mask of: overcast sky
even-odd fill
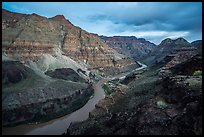
[[[85,30],[89,32],[96,33],[99,35],[112,36],[135,36],[139,38],[144,38],[156,44],[158,44],[164,39],[168,37],[174,39],[178,37],[183,37],[190,42],[195,40],[202,39],[202,2],[3,2],[1,7],[10,11],[29,14],[35,13],[49,18],[59,14],[64,15],[66,19],[70,20],[73,24],[80,27]]]

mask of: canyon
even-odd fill
[[[3,126],[9,126],[24,123],[29,123],[42,122],[71,113],[84,105],[93,94],[93,82],[100,79],[103,75],[107,75],[119,73],[127,71],[129,69],[134,69],[140,66],[136,62],[124,55],[120,54],[103,42],[97,34],[90,33],[74,25],[62,15],[57,15],[51,18],[47,18],[36,14],[27,14],[15,13],[2,9],[2,62],[3,66],[2,73],[3,88],[2,94]]]
[[[73,24],[62,15],[58,15],[48,18],[34,13],[30,14],[15,13],[2,9],[2,125],[3,134],[41,134],[88,135],[92,134],[119,135],[168,135],[176,135],[185,134],[200,135],[202,131],[202,116],[201,112],[202,108],[202,40],[198,40],[190,42],[181,37],[174,39],[167,38],[163,40],[157,45],[143,38],[138,38],[134,36],[100,36],[96,34],[88,32]],[[21,130],[26,127],[25,131]]]

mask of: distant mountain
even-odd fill
[[[143,58],[149,54],[156,46],[155,44],[145,40],[144,38],[137,38],[134,36],[114,36],[112,37],[100,36],[110,47],[115,49],[116,50],[120,53],[128,56],[134,59],[135,60],[141,60],[139,59]]]
[[[168,38],[164,40],[158,45],[166,46],[164,45],[171,45],[182,46],[186,46],[190,44],[188,41],[183,38],[178,38],[174,40],[173,40],[169,38]]]
[[[168,38],[164,40],[159,44],[159,47],[164,47],[167,51],[168,48],[173,50],[182,48],[183,47],[188,47],[192,45],[188,42],[188,41],[183,38],[178,38],[174,40],[173,40],[169,38]]]
[[[197,46],[195,47],[199,46],[202,46],[202,40],[198,40],[191,42],[192,46]]]
[[[191,42],[191,44],[192,46],[197,48],[198,52],[198,53],[202,55],[202,40],[198,40]]]
[[[149,55],[149,56],[144,59],[143,61],[148,64],[151,65],[157,63],[161,61],[166,57],[170,55],[172,56],[173,55],[181,51],[187,51],[192,52],[190,51],[194,52],[198,49],[194,47],[193,47],[191,43],[190,43],[186,40],[183,38],[178,38],[173,40],[169,38],[168,38],[166,39],[165,39],[154,49],[153,50]]]

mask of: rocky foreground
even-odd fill
[[[116,86],[112,92],[111,96],[107,96],[103,101],[96,105],[96,109],[91,113],[88,120],[80,123],[75,123],[71,125],[67,131],[66,135],[76,135],[80,134],[87,135],[99,134],[108,135],[202,135],[202,70],[202,56],[198,55],[194,55],[193,57],[188,56],[189,58],[185,61],[178,63],[179,62],[171,63],[180,57],[181,52],[173,58],[162,64],[153,66],[148,70],[133,74],[120,81],[123,85]],[[163,67],[167,72],[164,76],[164,72]],[[198,65],[191,65],[196,64]]]

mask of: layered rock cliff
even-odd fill
[[[75,26],[62,15],[58,15],[54,17],[50,18],[43,17],[39,15],[35,14],[27,14],[13,13],[2,9],[2,50],[3,54],[11,57],[16,58],[21,61],[25,61],[27,59],[34,61],[38,61],[40,56],[44,54],[49,54],[55,57],[60,53],[61,54],[69,57],[77,62],[82,62],[87,65],[87,67],[91,69],[94,68],[116,67],[114,62],[120,60],[124,60],[128,62],[121,64],[124,66],[135,63],[134,62],[122,55],[117,53],[114,49],[110,48],[106,43],[101,40],[97,34],[88,33],[84,30],[80,28]]]
[[[99,36],[112,48],[113,48],[120,53],[124,54],[134,59],[135,60],[141,60],[139,59],[143,58],[149,54],[156,46],[155,44],[145,40],[146,39],[141,38],[137,38],[134,36],[112,36],[114,37]]]

